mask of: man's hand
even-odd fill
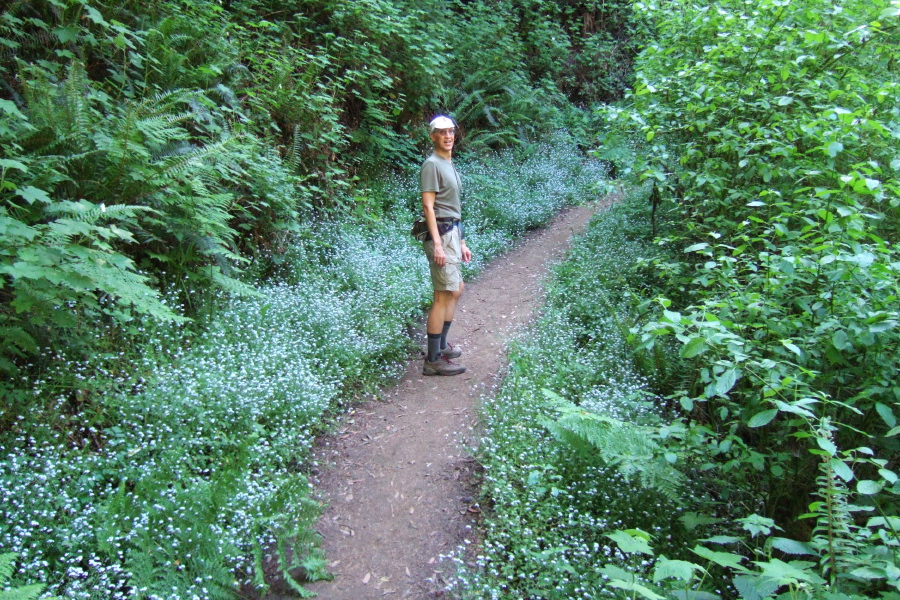
[[[463,262],[467,263],[470,262],[472,255],[466,244],[463,239],[461,242],[461,253]]]
[[[440,267],[445,266],[446,262],[446,256],[443,249],[442,245],[435,243],[434,246],[434,251],[433,255],[435,264]]]

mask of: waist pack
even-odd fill
[[[428,228],[427,222],[424,216],[419,216],[414,222],[410,232],[413,237],[419,241],[428,241],[432,239]],[[459,221],[453,220],[437,220],[438,233],[442,236],[451,230],[455,226],[459,224]]]

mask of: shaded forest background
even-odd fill
[[[327,415],[395,375],[411,349],[406,330],[429,300],[419,253],[406,231],[419,204],[414,171],[430,146],[425,125],[437,113],[449,113],[462,124],[459,167],[467,181],[467,214],[476,270],[520,234],[543,223],[564,205],[595,196],[606,171],[584,157],[592,142],[592,103],[620,97],[627,89],[642,27],[626,2],[258,1],[125,2],[41,0],[5,2],[0,20],[0,245],[0,491],[0,585],[27,585],[70,598],[211,598],[267,588],[274,575],[305,595],[298,581],[327,576],[311,528],[318,506],[308,498],[309,447]]]
[[[414,170],[430,146],[424,125],[435,113],[450,113],[462,126],[457,164],[465,181],[467,238],[477,257],[467,275],[563,207],[616,191],[619,206],[597,218],[556,272],[542,319],[511,351],[509,375],[496,399],[483,406],[484,542],[474,562],[460,555],[456,592],[461,598],[897,599],[900,586],[897,448],[900,266],[896,250],[900,201],[899,0],[650,2],[560,0],[205,2],[104,2],[40,0],[6,3],[0,20],[0,469],[0,583],[24,594],[78,598],[229,598],[264,593],[275,580],[306,596],[303,581],[329,577],[312,528],[319,506],[309,498],[309,446],[332,414],[395,376],[413,346],[406,331],[430,300],[420,253],[406,231],[419,206]]]
[[[174,314],[157,300],[158,291],[170,283],[182,288],[183,302],[198,303],[185,288],[241,290],[239,273],[248,259],[268,250],[299,224],[324,215],[353,214],[364,219],[378,216],[384,208],[370,190],[381,174],[417,162],[427,141],[422,124],[437,112],[450,112],[465,126],[465,146],[472,151],[522,144],[566,126],[581,143],[589,141],[586,109],[592,102],[617,98],[627,89],[638,27],[623,3],[269,2],[50,2],[10,2],[0,22],[2,106],[4,257],[2,368],[11,374],[40,348],[66,343],[70,349],[86,348],[81,337],[97,317],[121,324],[133,313],[173,319]],[[55,309],[67,303],[78,305],[72,311]]]

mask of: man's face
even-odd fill
[[[449,152],[452,150],[455,140],[455,134],[456,132],[454,128],[447,128],[445,129],[436,129],[431,132],[431,138],[436,148]]]

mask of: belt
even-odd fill
[[[458,223],[459,219],[448,217],[444,217],[446,218],[436,218],[437,223],[438,222],[451,222]]]

